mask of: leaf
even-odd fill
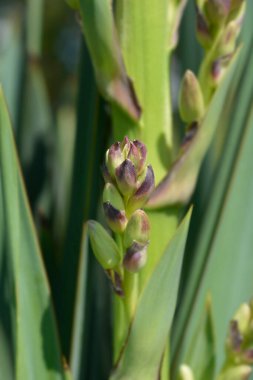
[[[118,367],[112,375],[111,380],[127,379],[144,380],[152,380],[158,377],[162,357],[167,341],[175,309],[182,262],[191,213],[190,210],[170,242],[161,259],[155,268],[153,273],[149,281],[140,296],[137,308],[123,354]]]
[[[231,83],[226,105],[219,115],[219,124],[227,129],[227,133],[212,192],[210,196],[208,207],[205,211],[205,217],[200,224],[199,237],[194,248],[195,253],[190,277],[185,285],[185,290],[174,329],[173,350],[175,361],[175,368],[183,360],[186,353],[190,348],[192,336],[199,321],[206,293],[210,292],[212,296],[214,324],[217,342],[217,368],[219,368],[224,358],[224,346],[226,327],[234,312],[240,304],[252,297],[253,290],[252,281],[252,270],[253,266],[252,253],[253,239],[251,230],[253,210],[253,201],[252,194],[253,190],[252,167],[251,163],[253,134],[252,93],[253,84],[252,69],[253,60],[252,51],[253,37],[251,28],[249,28],[246,42],[233,77]]]
[[[50,293],[40,253],[36,235],[30,213],[21,175],[9,118],[2,90],[0,90],[0,158],[1,182],[3,195],[4,221],[6,229],[6,242],[7,252],[11,258],[15,287],[16,313],[16,380],[31,379],[62,379],[64,373],[61,362],[60,352],[52,306]]]
[[[85,225],[83,229],[83,233],[81,251],[79,267],[78,280],[76,296],[74,317],[72,339],[71,345],[70,364],[74,379],[79,379],[81,374],[82,364],[83,359],[82,350],[83,341],[85,325],[86,313],[86,295],[87,289],[86,285],[87,279],[88,249],[88,242],[87,225]]]
[[[131,83],[126,73],[124,66],[119,44],[117,39],[113,16],[111,1],[105,0],[80,0],[80,8],[82,20],[82,25],[87,44],[90,52],[96,75],[98,86],[105,97],[125,110],[131,118],[138,120],[140,116],[140,109]]]
[[[23,23],[23,13],[20,7],[14,5],[8,6],[1,1],[0,10],[1,40],[0,41],[0,82],[1,82],[5,92],[7,101],[14,123],[14,127],[16,130],[16,123],[19,111],[18,105],[20,86],[24,55],[22,43]]]

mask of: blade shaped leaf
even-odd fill
[[[38,244],[30,213],[18,162],[10,121],[2,90],[0,90],[0,166],[1,182],[3,195],[4,221],[6,228],[7,253],[11,257],[15,288],[16,314],[16,376],[17,380],[28,379],[63,379],[64,373],[61,362],[59,344],[57,336],[49,289],[41,258]]]
[[[175,309],[182,262],[190,218],[191,214],[190,210],[170,242],[161,259],[155,269],[149,281],[141,294],[128,339],[121,359],[118,367],[110,379],[114,380],[118,379],[152,380],[158,377],[162,356],[165,348]]]

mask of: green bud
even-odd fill
[[[249,379],[249,377],[252,371],[250,366],[246,365],[237,365],[239,366],[230,367],[222,372],[218,378],[218,380],[245,380]]]
[[[194,376],[192,371],[190,367],[188,365],[184,364],[183,363],[180,367],[179,372],[179,380],[194,380]]]
[[[248,303],[243,303],[239,308],[234,316],[234,318],[232,319],[237,321],[239,330],[242,335],[246,334],[252,317],[251,314],[251,309]]]
[[[79,10],[80,8],[80,0],[65,0],[68,5],[72,8],[76,10]]]
[[[147,215],[143,210],[139,209],[134,212],[128,222],[126,229],[124,233],[124,245],[127,249],[129,247],[134,243],[132,242],[136,241],[140,243],[147,244],[147,243],[149,239],[150,225],[149,220]]]
[[[124,161],[124,157],[121,150],[121,146],[120,142],[116,142],[107,150],[106,155],[106,166],[111,177],[112,177],[113,180],[115,176],[115,171],[118,166]]]
[[[245,10],[246,2],[245,0],[231,0],[231,6],[230,10],[229,19],[232,20],[237,19],[235,18],[239,17],[243,16]]]
[[[218,25],[226,21],[226,19],[229,14],[231,7],[231,0],[207,0],[205,6],[206,14],[208,19],[212,24],[217,25]]]
[[[106,183],[103,193],[103,203],[108,202],[115,208],[123,211],[125,207],[124,204],[124,202],[121,195],[115,186],[111,183]]]
[[[115,268],[119,264],[121,259],[119,251],[117,246],[115,242],[102,225],[97,222],[91,219],[88,223],[88,232],[93,252],[96,258],[102,267],[107,270]]]
[[[240,24],[236,21],[230,21],[226,27],[221,38],[218,46],[217,47],[217,55],[220,56],[224,56],[233,53],[235,49],[236,40],[239,34],[241,28]]]
[[[187,70],[183,78],[181,85],[179,96],[179,109],[180,115],[183,121],[190,124],[195,121],[199,121],[203,115],[205,110],[203,97],[201,89],[198,80],[192,71]]]

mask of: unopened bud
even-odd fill
[[[242,335],[246,334],[252,317],[251,314],[251,309],[248,303],[243,303],[239,308],[235,314],[233,319],[236,321],[237,321],[239,330]]]
[[[232,320],[234,321],[231,321],[229,327],[229,331],[227,341],[227,349],[229,353],[236,354],[240,352],[242,343],[243,342],[243,338],[239,330],[237,321],[236,320]]]
[[[131,247],[128,248],[125,255],[123,262],[124,266],[129,272],[133,272],[134,273],[139,271],[146,264],[147,256],[147,244],[143,244],[136,242],[134,242]]]
[[[205,4],[206,6],[206,12],[207,16],[211,23],[215,25],[220,24],[226,21],[227,16],[228,16],[231,9],[231,0],[207,0]]]
[[[126,196],[126,197],[130,195],[135,191],[137,184],[137,177],[135,168],[132,162],[128,159],[126,159],[118,166],[115,172],[116,181],[119,189],[121,191],[122,195]]]
[[[103,194],[103,206],[106,219],[109,226],[113,232],[117,233],[121,233],[124,231],[127,224],[127,220],[124,208],[124,203],[122,198],[116,187],[110,183],[106,183]]]
[[[79,10],[80,8],[80,0],[65,0],[70,7],[76,10]]]
[[[148,165],[145,172],[144,173],[143,179],[136,191],[130,199],[127,205],[128,212],[130,213],[141,207],[146,203],[153,191],[155,186],[155,181],[153,169],[151,165]]]
[[[200,44],[206,49],[207,49],[211,46],[212,42],[212,37],[210,32],[210,28],[202,12],[197,7],[197,26],[196,30],[197,34],[197,38]]]
[[[132,162],[133,163],[136,170],[137,176],[138,176],[143,172],[146,162],[147,150],[145,145],[139,141],[137,140],[133,140],[135,141],[131,142],[129,151],[127,156]]]
[[[120,254],[117,246],[115,242],[105,229],[104,229],[102,225],[97,222],[91,219],[88,223],[88,232],[93,252],[96,258],[100,264],[104,269],[112,269],[116,267],[120,262]]]
[[[126,229],[124,233],[124,245],[127,249],[129,247],[134,243],[132,242],[136,241],[143,244],[147,244],[149,240],[150,225],[149,220],[147,215],[143,210],[139,209],[134,212],[128,222]]]
[[[125,206],[124,207],[124,202],[121,195],[115,186],[111,183],[106,183],[103,193],[103,203],[108,202],[114,207],[119,210],[124,210]]]
[[[246,3],[246,1],[244,0],[231,0],[231,7],[230,11],[229,18],[230,19],[234,20],[235,19],[239,16],[239,17],[243,15]]]
[[[235,48],[236,40],[240,31],[241,27],[239,23],[235,21],[230,21],[226,27],[221,38],[218,46],[217,47],[217,55],[222,56],[229,54],[234,52]]]
[[[121,150],[121,146],[120,142],[116,142],[107,150],[106,155],[106,165],[108,169],[108,171],[111,177],[114,178],[115,176],[115,171],[118,166],[124,161],[124,157]]]
[[[180,90],[179,97],[179,109],[182,120],[189,124],[195,121],[199,121],[203,115],[205,110],[204,106],[204,102],[202,92],[198,80],[192,71],[187,70],[183,78]]]
[[[222,372],[220,376],[219,375],[218,380],[245,380],[249,379],[250,375],[252,371],[250,366],[246,365],[237,365],[239,366],[230,367],[226,370]]]
[[[188,365],[184,364],[183,363],[180,367],[179,372],[179,380],[194,380],[194,376],[192,371],[190,367]]]

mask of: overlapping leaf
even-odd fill
[[[3,201],[4,221],[6,228],[6,249],[4,253],[11,258],[13,277],[14,277],[16,310],[15,317],[16,323],[16,380],[31,379],[61,379],[65,376],[61,361],[59,345],[56,330],[49,288],[40,255],[38,244],[27,201],[17,158],[10,122],[2,90],[0,94],[0,170]]]

